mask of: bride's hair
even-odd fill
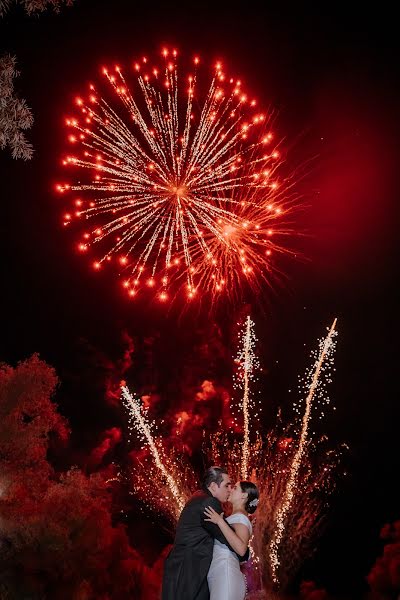
[[[253,514],[256,510],[259,498],[259,492],[257,487],[254,483],[247,481],[241,481],[240,486],[243,493],[247,493],[248,497],[244,508],[249,514]]]

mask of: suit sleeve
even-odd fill
[[[207,521],[205,521],[206,515],[204,514],[204,510],[207,506],[211,506],[214,510],[220,514],[222,512],[222,508],[221,504],[217,499],[213,497],[209,497],[204,500],[201,505],[201,510],[202,512],[201,517],[202,525],[211,536],[212,537],[228,547],[228,548],[238,556],[240,562],[248,560],[249,555],[249,551],[247,548],[246,554],[242,557],[237,554],[230,545],[227,541],[225,537],[218,526],[214,523]],[[233,529],[229,524],[228,525]]]

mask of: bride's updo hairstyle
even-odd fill
[[[259,498],[259,492],[257,487],[254,483],[247,481],[241,481],[240,486],[243,493],[247,493],[248,497],[244,507],[246,511],[250,514],[254,513],[257,507]]]

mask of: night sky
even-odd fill
[[[122,351],[121,332],[126,331],[136,340],[153,339],[155,386],[167,405],[173,402],[174,383],[186,362],[195,360],[197,346],[209,328],[209,314],[191,310],[180,316],[156,302],[134,304],[128,300],[112,272],[95,273],[75,250],[76,234],[62,227],[63,200],[53,190],[62,173],[59,162],[66,147],[64,121],[75,96],[97,75],[102,64],[129,64],[134,58],[158,53],[165,43],[185,54],[199,53],[206,63],[222,58],[228,71],[240,77],[263,105],[276,108],[276,132],[290,145],[290,160],[299,163],[312,159],[308,175],[299,188],[308,207],[298,218],[299,235],[293,242],[307,260],[282,262],[287,280],[257,299],[249,297],[260,340],[260,355],[265,369],[263,385],[266,425],[279,404],[290,415],[291,390],[309,362],[309,352],[335,316],[340,320],[335,379],[330,391],[337,411],[329,411],[319,429],[328,433],[333,445],[344,441],[349,444],[348,476],[333,501],[329,525],[316,554],[301,572],[347,598],[357,598],[364,591],[364,579],[381,549],[378,532],[383,524],[400,518],[399,497],[395,492],[400,466],[398,446],[400,412],[396,376],[398,364],[396,271],[397,261],[398,194],[397,189],[399,118],[397,36],[395,18],[379,4],[369,11],[366,4],[327,4],[324,9],[314,3],[241,3],[240,9],[223,2],[178,4],[121,0],[77,0],[75,6],[29,18],[16,6],[0,24],[0,51],[16,54],[21,75],[15,87],[34,112],[35,124],[27,134],[35,148],[31,162],[13,161],[4,150],[0,155],[2,304],[0,360],[13,364],[37,352],[56,368],[61,380],[59,408],[70,420],[77,446],[90,446],[90,438],[113,423],[114,413],[101,405],[93,375],[93,354],[116,360]],[[220,309],[214,317],[229,343],[230,326],[241,308]],[[147,382],[140,378],[140,351],[135,364],[135,375],[145,393]],[[66,389],[73,389],[76,395],[67,399]]]

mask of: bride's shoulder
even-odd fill
[[[231,515],[227,519],[230,524],[239,523],[246,525],[251,531],[251,523],[248,517],[245,515],[241,513],[235,513]]]

